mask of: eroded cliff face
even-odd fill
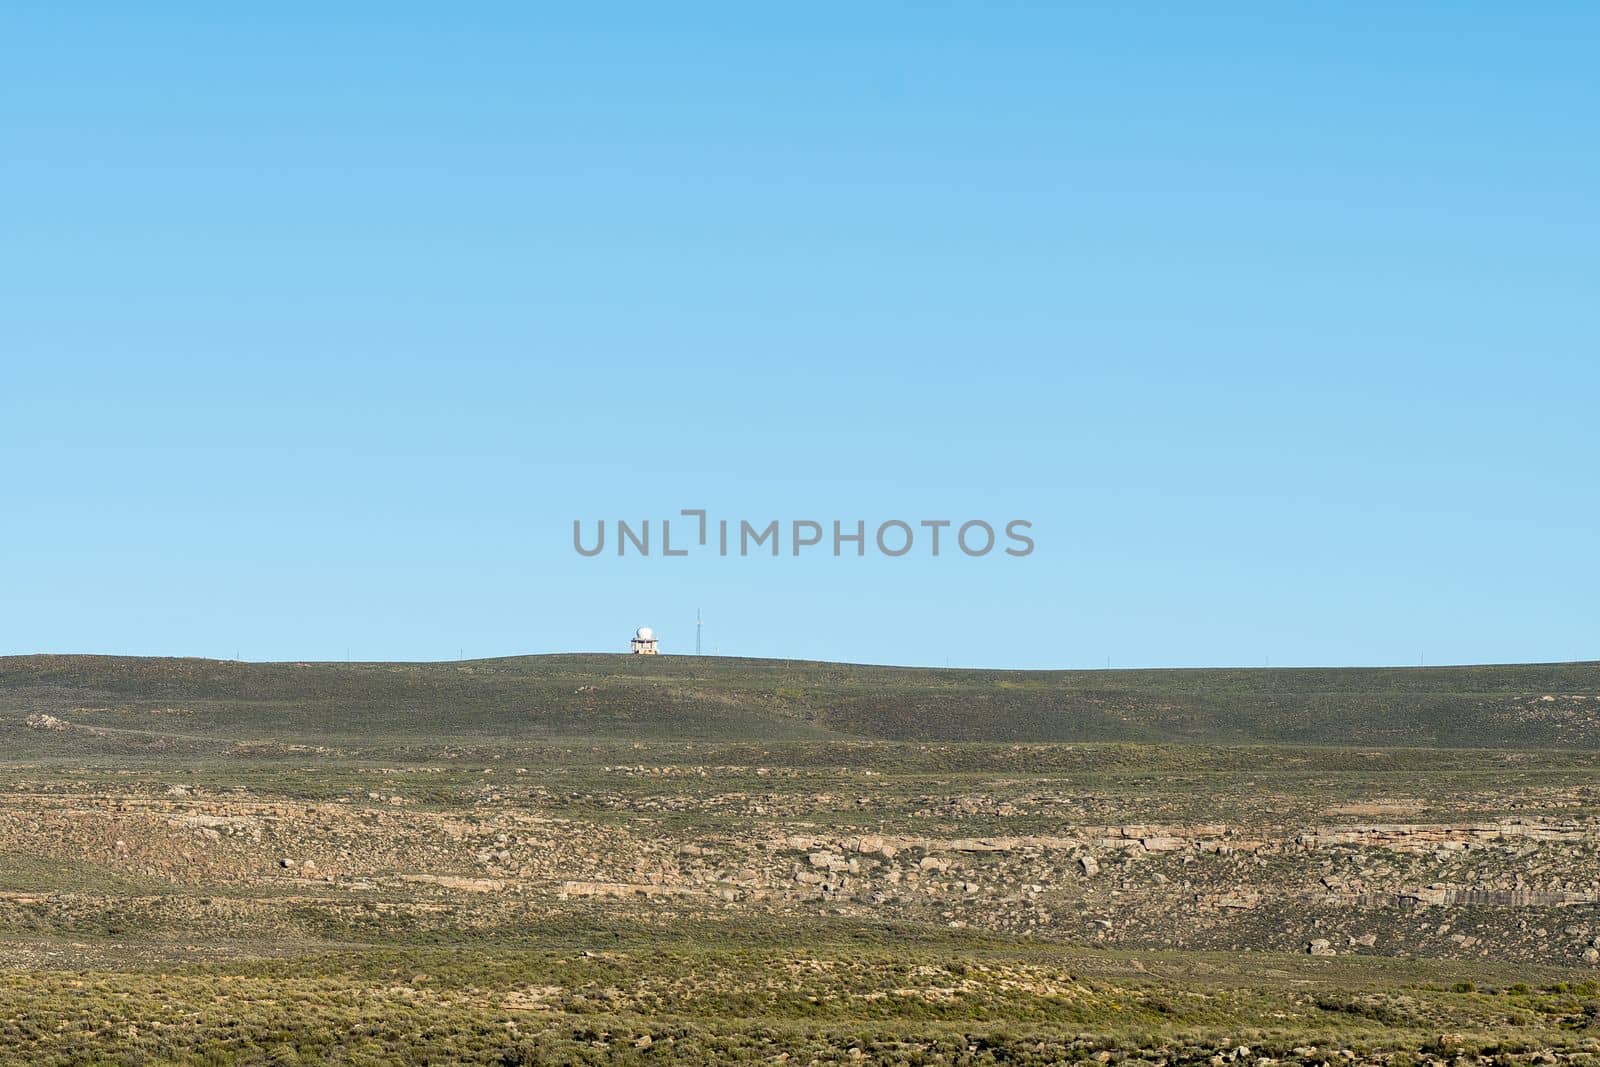
[[[1545,809],[1529,814],[1396,821],[1422,802],[1379,796],[1328,803],[1313,792],[1285,805],[1263,796],[1201,806],[1235,816],[1229,821],[1115,821],[1119,807],[1141,816],[1181,807],[1159,791],[1025,774],[966,776],[961,793],[927,794],[928,777],[869,767],[786,770],[732,764],[715,766],[590,767],[554,775],[582,788],[553,788],[550,776],[504,768],[371,766],[321,782],[318,769],[272,768],[278,785],[174,782],[168,771],[131,781],[85,768],[9,785],[0,795],[0,856],[30,857],[55,872],[0,892],[0,925],[45,924],[71,929],[132,922],[223,937],[238,927],[336,931],[370,926],[378,915],[425,929],[511,930],[530,916],[609,909],[672,916],[787,915],[881,919],[1099,945],[1493,959],[1586,967],[1600,962],[1600,820],[1582,786],[1549,782],[1520,800]],[[1446,803],[1462,810],[1504,806],[1491,789],[1455,793]]]

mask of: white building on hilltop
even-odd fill
[[[638,628],[631,642],[631,653],[637,655],[659,655],[658,642],[651,628],[646,626]]]

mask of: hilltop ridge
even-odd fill
[[[97,728],[105,738],[174,737],[236,741],[264,738],[317,742],[448,737],[511,740],[553,738],[1031,742],[1157,742],[1444,747],[1600,749],[1600,663],[1400,668],[1273,668],[1012,671],[891,667],[785,660],[579,654],[418,663],[254,663],[183,658],[39,655],[0,658],[0,728],[44,714],[65,725],[54,734]]]

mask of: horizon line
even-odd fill
[[[1218,664],[1139,666],[1118,665],[1025,667],[1011,666],[969,666],[893,663],[727,654],[667,653],[645,658],[626,651],[596,650],[578,651],[574,650],[436,659],[326,659],[304,658],[259,660],[208,656],[48,651],[0,654],[0,665],[9,660],[58,658],[189,661],[246,666],[435,665],[482,663],[541,658],[610,657],[627,660],[648,659],[742,661],[754,664],[806,665],[930,671],[1008,673],[1080,673],[1232,671],[1265,673],[1295,671],[1407,671],[1549,667],[1600,667],[1600,659],[1394,664],[1298,664],[1272,665]]]

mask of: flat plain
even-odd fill
[[[254,663],[36,655],[0,659],[0,1063],[1002,1062],[1600,1064],[1600,664],[1417,669],[985,672],[686,657],[556,656],[425,664]]]

